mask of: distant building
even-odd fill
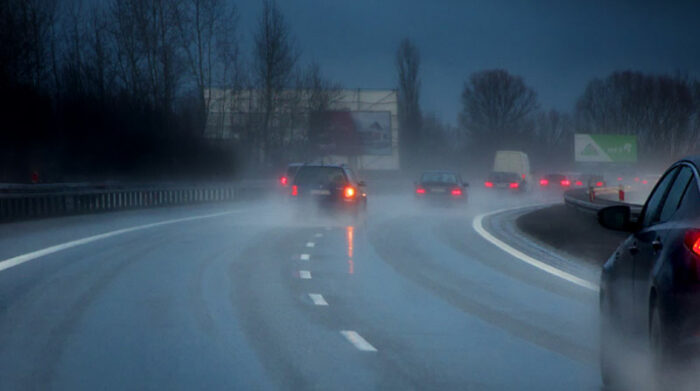
[[[327,124],[328,141],[319,147],[327,152],[326,159],[338,163],[349,163],[362,169],[399,169],[398,136],[398,112],[397,91],[390,89],[343,89],[332,100],[329,108],[323,113],[312,112],[309,106],[308,92],[302,91],[283,91],[278,99],[280,112],[272,114],[270,128],[284,129],[283,134],[286,142],[308,140],[311,132],[310,123]],[[205,92],[205,97],[210,96],[209,107],[205,136],[212,139],[241,139],[258,129],[263,117],[258,104],[260,95],[258,90],[241,90],[236,92],[226,89],[214,89]],[[348,126],[339,126],[339,121],[349,121],[354,137],[333,133],[341,129],[347,131]],[[347,140],[352,140],[353,146],[349,148]],[[323,116],[323,121],[316,120],[318,116]]]

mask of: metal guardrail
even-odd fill
[[[588,189],[573,189],[565,192],[564,197],[565,204],[576,208],[579,210],[590,213],[596,213],[601,209],[608,206],[619,205],[624,205],[629,206],[633,215],[639,215],[644,205],[642,205],[612,200],[596,197],[592,201]],[[618,188],[601,188],[593,190],[596,191],[609,192],[618,191]]]
[[[263,192],[272,188],[272,184],[260,183],[251,184],[231,183],[224,184],[180,186],[168,185],[141,187],[131,187],[123,185],[97,185],[79,184],[67,186],[57,185],[35,187],[25,185],[0,187],[0,221],[6,221],[30,218],[103,212],[108,211],[180,205],[185,204],[230,201],[258,196]]]

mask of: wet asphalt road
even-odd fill
[[[484,212],[543,200],[511,197],[493,199],[476,194],[465,208],[419,208],[409,196],[378,195],[370,199],[368,218],[358,222],[335,216],[300,216],[290,213],[275,200],[125,212],[14,223],[0,226],[0,261],[93,235],[133,227],[143,227],[63,248],[0,272],[0,390],[45,389],[321,389],[600,390],[597,358],[597,294],[527,265],[486,241],[471,227],[474,216]],[[166,221],[170,223],[148,227],[142,225]]]

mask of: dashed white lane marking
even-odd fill
[[[323,237],[323,234],[321,233],[317,233],[314,235],[316,238],[320,238]]]
[[[310,260],[310,254],[308,254],[304,253],[306,254],[301,254],[300,256],[300,260],[306,261]]]
[[[597,285],[589,281],[576,276],[538,260],[512,247],[494,236],[483,228],[483,219],[489,216],[517,208],[503,209],[487,213],[481,214],[475,217],[472,225],[476,232],[484,238],[507,253],[520,260],[550,274],[570,282],[581,287],[597,292],[599,289]]]
[[[351,343],[359,350],[364,351],[376,352],[378,350],[368,342],[361,336],[357,332],[349,330],[343,330],[339,332]]]
[[[311,279],[311,272],[306,270],[300,270],[299,273],[299,277],[302,279]]]
[[[200,215],[163,221],[121,229],[79,239],[63,243],[0,261],[0,272],[29,261],[64,250],[124,234],[137,231],[178,223],[218,217],[241,212],[243,210],[235,210],[230,211],[204,215]]]
[[[317,294],[311,293],[309,295],[310,298],[316,306],[328,306],[328,304],[324,298],[321,294]]]
[[[306,245],[306,247],[312,248],[315,247],[315,243],[313,242],[307,242]]]

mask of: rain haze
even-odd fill
[[[107,0],[0,0],[0,307],[0,390],[248,389],[271,390],[694,390],[698,381],[700,320],[700,48],[700,2],[517,1]]]

